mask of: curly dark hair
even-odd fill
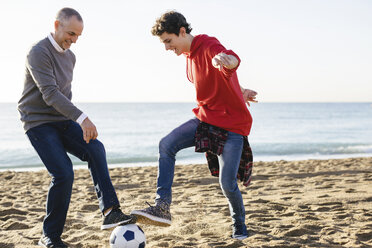
[[[179,35],[180,28],[183,27],[186,29],[186,33],[191,33],[192,29],[189,23],[187,23],[186,19],[182,14],[175,11],[169,11],[165,13],[161,16],[161,17],[157,19],[151,31],[152,35],[157,36],[159,36],[166,32],[170,34],[174,34]]]

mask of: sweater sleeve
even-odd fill
[[[222,52],[228,55],[232,55],[238,59],[238,64],[235,68],[231,69],[228,69],[224,67],[223,68],[221,72],[227,77],[229,78],[237,70],[239,66],[241,61],[238,55],[231,50],[227,50],[218,40],[215,40],[211,46],[209,46],[208,53],[211,59],[216,55]]]
[[[30,52],[27,58],[27,66],[30,73],[36,85],[39,89],[43,99],[45,103],[49,106],[51,106],[60,113],[66,117],[72,120],[76,121],[82,113],[70,100],[70,99],[63,94],[60,90],[57,84],[55,76],[53,71],[52,60],[46,52],[42,48],[38,47],[34,47]]]

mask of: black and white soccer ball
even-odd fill
[[[112,232],[110,238],[110,247],[113,248],[144,248],[146,244],[146,239],[145,235],[143,231],[140,227],[135,224],[127,224],[129,225],[117,226]]]

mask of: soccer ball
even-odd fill
[[[117,226],[112,232],[110,238],[110,247],[113,248],[144,248],[146,244],[146,238],[144,233],[142,229],[138,226],[134,224],[127,224],[129,225]]]

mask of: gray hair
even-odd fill
[[[69,8],[65,7],[67,8],[63,8],[57,12],[56,20],[57,20],[61,22],[67,21],[70,17],[75,16],[81,22],[83,22],[83,20],[80,14],[75,10],[71,8]]]

